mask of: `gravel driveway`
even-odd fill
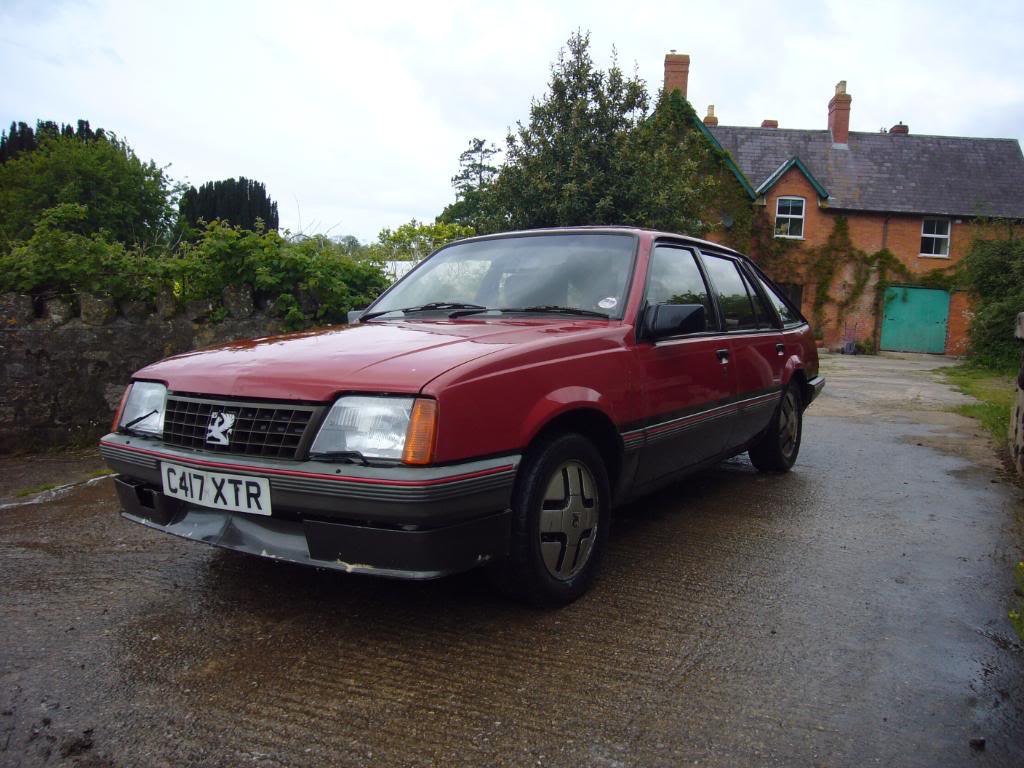
[[[603,576],[589,595],[561,612],[539,612],[498,599],[475,573],[427,584],[388,582],[264,561],[160,535],[118,519],[110,480],[100,479],[0,505],[0,765],[239,765],[852,766],[1024,766],[1024,652],[1005,616],[1015,600],[1011,566],[1021,558],[1023,497],[977,425],[947,411],[965,398],[941,384],[933,369],[948,363],[939,357],[827,357],[828,388],[807,413],[803,452],[792,474],[759,476],[744,459],[733,460],[624,510],[614,523]],[[2,460],[3,491],[38,484],[46,460],[52,462],[52,483],[85,475],[97,462],[92,454],[63,463],[47,457]]]

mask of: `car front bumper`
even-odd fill
[[[429,579],[464,570],[506,556],[509,544],[511,491],[520,456],[514,455],[441,467],[369,467],[311,462],[289,462],[175,449],[153,440],[111,433],[101,440],[101,454],[116,472],[115,485],[125,518],[155,529],[207,544],[280,560],[345,571],[414,579]],[[202,507],[163,494],[159,467],[163,460],[194,468],[265,478],[269,481],[273,514],[267,517]]]

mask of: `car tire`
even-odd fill
[[[760,472],[786,472],[792,467],[798,457],[802,436],[802,406],[799,389],[793,381],[784,391],[768,428],[748,450],[751,462]]]
[[[603,555],[610,523],[610,490],[606,467],[598,451],[590,441],[575,432],[544,437],[528,451],[519,471],[512,499],[512,527],[509,556],[490,570],[493,581],[506,594],[540,607],[560,607],[577,599],[590,587]]]

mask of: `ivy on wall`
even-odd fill
[[[815,287],[810,316],[817,336],[823,338],[826,325],[826,310],[830,305],[836,309],[836,326],[842,323],[847,313],[859,304],[869,290],[876,317],[881,317],[883,299],[888,287],[897,284],[953,290],[959,287],[955,265],[935,269],[923,274],[913,274],[887,247],[871,253],[855,247],[850,237],[847,219],[841,215],[834,218],[832,230],[824,243],[816,247],[804,247],[799,241],[775,238],[768,215],[762,209],[757,216],[751,250],[766,273],[779,283],[796,283]],[[873,345],[877,348],[880,322],[876,322],[872,332]]]

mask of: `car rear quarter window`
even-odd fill
[[[769,299],[777,311],[781,319],[784,326],[789,327],[802,324],[804,319],[785,301],[775,287],[763,280],[759,280],[760,283]]]
[[[742,275],[744,284],[752,301],[754,308],[757,321],[760,328],[778,328],[778,323],[774,314],[761,294],[755,287],[750,277],[745,271]]]
[[[646,301],[649,306],[660,304],[700,304],[704,306],[709,330],[717,330],[716,316],[706,284],[692,252],[682,248],[659,245],[653,249],[649,268]]]
[[[758,329],[758,321],[746,287],[736,264],[731,259],[706,254],[702,257],[719,302],[727,331]]]

